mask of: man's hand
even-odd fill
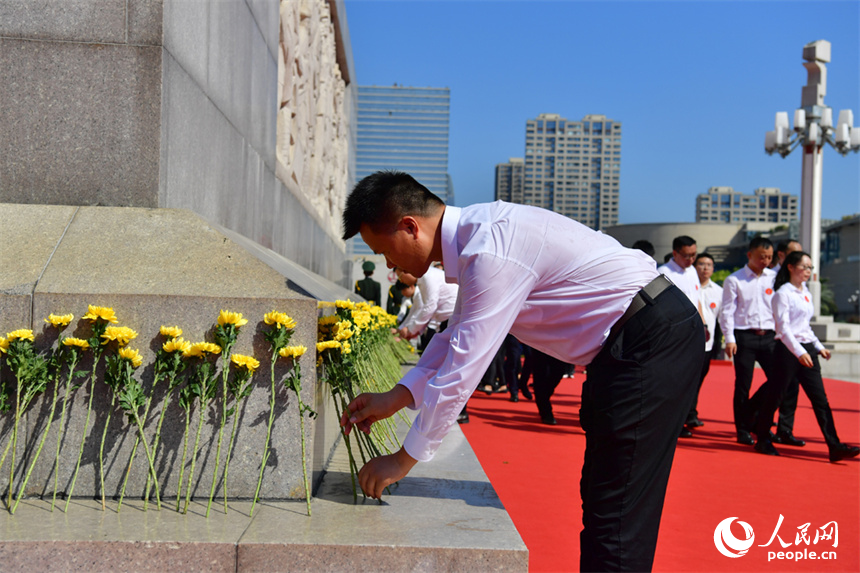
[[[831,354],[829,350],[825,349],[822,349],[819,353],[825,360],[829,360],[831,358]]]
[[[732,358],[737,352],[737,344],[735,343],[726,343],[725,349],[725,353],[727,357]]]
[[[812,359],[809,353],[805,353],[799,357],[799,362],[805,367],[809,368],[813,367],[814,364]]]
[[[340,423],[344,430],[345,434],[349,434],[353,426],[367,434],[370,430],[372,423],[389,417],[401,409],[411,404],[413,400],[411,393],[406,387],[398,384],[392,390],[382,393],[363,393],[354,399],[343,413]]]
[[[376,457],[363,466],[359,473],[359,483],[362,490],[367,496],[376,499],[380,499],[385,487],[405,477],[417,462],[402,447],[400,450],[393,454]]]

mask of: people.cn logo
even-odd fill
[[[746,539],[739,539],[734,536],[731,531],[731,525],[738,517],[729,517],[718,524],[714,532],[714,542],[716,547],[719,552],[727,557],[733,558],[737,558],[745,555],[754,543],[755,536],[752,528],[748,523],[741,521],[736,522],[743,528]]]

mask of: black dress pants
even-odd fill
[[[586,447],[581,482],[584,527],[581,533],[581,571],[651,571],[665,494],[678,436],[694,397],[704,357],[704,328],[697,310],[677,287],[671,286],[628,320],[613,340],[609,340],[587,368],[580,413],[581,423],[586,435]]]
[[[778,341],[774,353],[775,378],[769,378],[763,390],[763,394],[757,418],[755,431],[759,439],[770,439],[768,432],[773,421],[773,416],[785,393],[787,387],[793,380],[801,386],[809,399],[822,434],[828,446],[834,446],[840,443],[836,430],[832,412],[824,388],[817,351],[813,344],[803,344],[804,349],[810,354],[813,361],[813,368],[804,367],[785,345]]]
[[[752,331],[744,330],[734,330],[737,352],[733,359],[735,375],[735,384],[733,398],[733,409],[736,432],[752,432],[755,421],[755,413],[760,407],[760,394],[750,403],[750,391],[756,361],[760,365],[769,381],[774,377],[773,356],[775,346],[774,331],[767,331],[761,335],[756,334]]]
[[[537,350],[533,349],[533,386],[535,402],[541,418],[553,418],[553,413],[550,399],[569,365],[565,362]]]

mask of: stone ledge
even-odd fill
[[[170,505],[158,512],[153,507],[143,513],[141,501],[126,501],[119,515],[113,501],[103,513],[97,501],[75,499],[66,514],[59,507],[51,514],[49,501],[24,500],[14,516],[0,513],[0,560],[4,571],[167,571],[341,571],[355,568],[356,562],[372,563],[375,570],[393,571],[528,571],[528,551],[458,426],[448,435],[433,462],[419,465],[379,503],[368,499],[353,505],[345,448],[340,444],[312,507],[313,517],[306,517],[304,502],[260,502],[251,518],[249,501],[232,502],[227,516],[220,505],[214,506],[209,518],[204,518],[205,503],[194,502],[187,515],[176,513]]]

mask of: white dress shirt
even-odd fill
[[[421,410],[404,441],[405,450],[418,461],[430,460],[509,332],[522,342],[568,363],[587,365],[597,355],[615,322],[620,318],[640,289],[658,276],[652,259],[640,251],[623,248],[616,240],[559,214],[535,207],[498,202],[459,208],[447,206],[441,222],[441,242],[446,281],[459,283],[459,297],[447,329],[434,336],[419,361],[400,381],[411,393],[414,401],[411,407]]]
[[[705,351],[708,352],[713,349],[717,320],[722,304],[722,287],[710,280],[705,286],[700,288],[699,301],[701,305],[704,320],[710,334],[705,343]]]
[[[799,289],[790,283],[784,283],[774,296],[772,303],[773,313],[776,329],[775,338],[781,341],[798,358],[807,353],[802,344],[813,344],[818,352],[825,348],[815,335],[810,325],[810,320],[814,314],[814,307],[811,294],[805,284]]]
[[[444,271],[438,268],[431,266],[425,274],[417,280],[416,289],[412,307],[409,312],[401,327],[407,329],[411,336],[422,333],[430,323],[440,324],[449,318],[453,314],[459,288],[456,284],[446,283]]]
[[[720,324],[727,343],[735,343],[734,330],[760,329],[765,330],[774,330],[774,322],[771,304],[773,296],[773,285],[775,274],[772,270],[765,268],[761,275],[757,275],[746,265],[728,277],[723,284],[723,292],[722,307],[719,318]]]
[[[658,272],[666,276],[681,290],[686,294],[694,306],[698,306],[699,298],[700,283],[698,275],[693,266],[682,268],[674,259],[670,259],[667,263],[658,267]]]

